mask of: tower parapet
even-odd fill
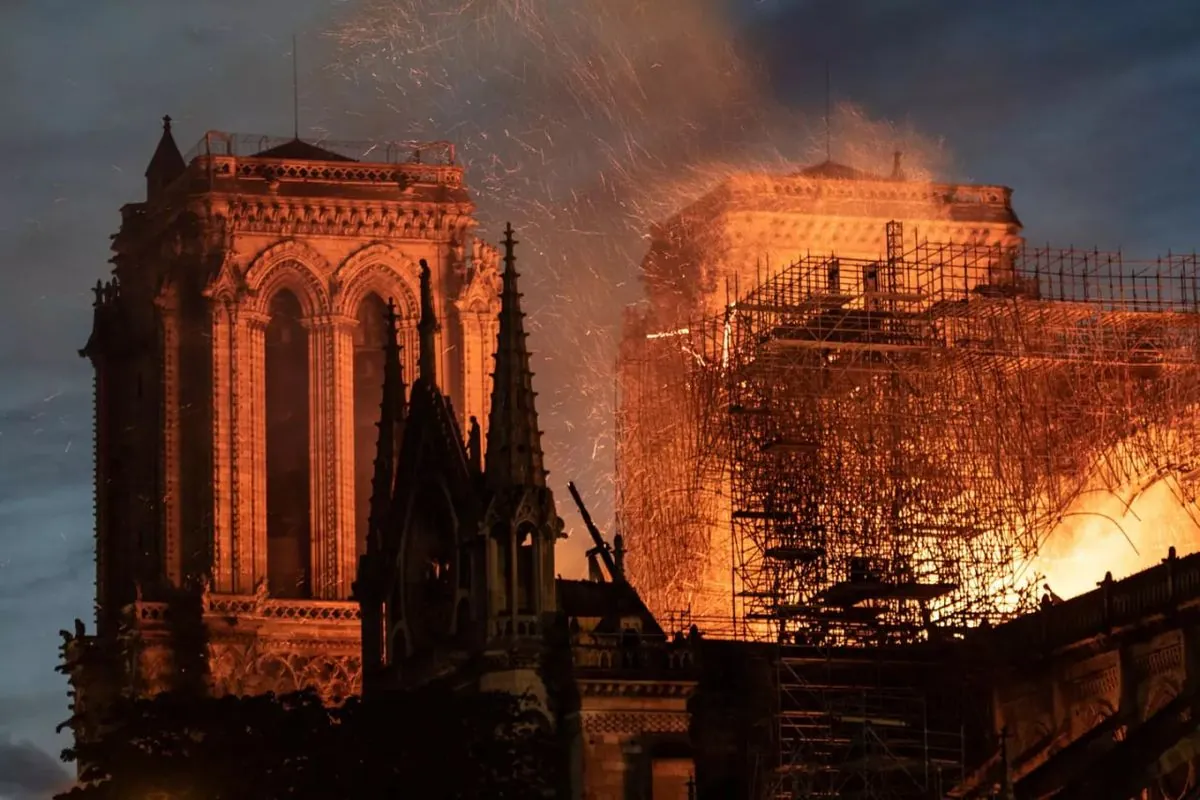
[[[96,365],[97,602],[99,627],[94,646],[117,651],[138,640],[138,666],[122,678],[140,691],[167,687],[174,657],[167,631],[183,597],[205,622],[208,682],[213,692],[286,691],[335,674],[323,691],[356,691],[360,680],[360,611],[349,599],[358,559],[366,548],[385,370],[416,376],[419,352],[460,415],[452,423],[483,416],[494,340],[466,309],[499,307],[497,267],[468,255],[492,251],[474,240],[474,206],[452,143],[314,142],[211,132],[183,155],[167,119],[160,140],[146,172],[147,198],[123,207],[121,228],[113,238],[113,280],[98,290],[93,334],[83,351]],[[428,264],[426,304],[441,323],[420,348],[421,264]],[[394,299],[394,332],[385,317],[388,299]],[[395,347],[387,360],[383,344],[390,336]]]
[[[882,258],[888,246],[884,233],[888,221],[900,221],[910,237],[908,248],[920,241],[1012,246],[1021,244],[1021,223],[1012,206],[1012,189],[1003,186],[912,181],[875,175],[830,161],[786,175],[747,172],[729,177],[709,193],[651,229],[652,244],[642,266],[649,302],[659,319],[687,319],[720,312],[726,301],[726,282],[745,291],[784,266],[809,253],[832,253],[855,258]]]

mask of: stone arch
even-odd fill
[[[457,302],[458,308],[464,312],[477,314],[490,315],[498,313],[500,305],[501,281],[501,276],[495,268],[488,267],[475,271],[470,280],[464,288]]]
[[[245,284],[250,297],[248,308],[255,312],[266,313],[270,300],[277,291],[285,288],[291,290],[300,302],[303,313],[307,318],[328,314],[331,309],[330,295],[324,276],[332,271],[326,259],[309,246],[298,240],[289,239],[270,246],[252,261],[245,274]]]
[[[398,313],[403,318],[416,318],[419,313],[419,268],[412,260],[395,248],[381,243],[374,243],[358,250],[339,265],[333,275],[334,294],[332,311],[336,314],[349,317],[354,316],[360,303],[372,291],[384,299],[394,298],[398,306]]]

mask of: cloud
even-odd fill
[[[0,740],[0,800],[43,800],[68,787],[73,783],[72,777],[60,762],[48,753],[29,741],[15,741],[9,736],[2,736]]]

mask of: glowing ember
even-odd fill
[[[1179,474],[1174,472],[1161,476],[1151,475],[1112,491],[1101,488],[1098,481],[1067,509],[1060,524],[1046,537],[1040,553],[1030,564],[1030,568],[1041,575],[1054,594],[1065,599],[1093,590],[1108,571],[1114,579],[1120,579],[1159,563],[1173,546],[1180,557],[1200,550],[1200,531],[1195,500],[1183,491]]]
[[[641,298],[637,269],[646,251],[645,232],[732,174],[788,172],[824,159],[825,137],[822,117],[780,107],[735,46],[725,4],[710,0],[366,0],[335,34],[344,75],[375,88],[369,113],[329,125],[342,131],[349,125],[376,139],[451,138],[457,143],[484,220],[494,232],[509,218],[521,231],[527,253],[522,286],[529,295],[531,343],[543,392],[538,409],[547,426],[547,460],[561,497],[568,479],[578,481],[602,530],[611,531],[613,465],[614,365],[621,322],[615,310]],[[937,145],[914,131],[871,119],[854,107],[841,105],[834,111],[834,157],[870,171],[889,173],[895,149],[905,151],[905,172],[915,180],[937,171],[946,158]],[[568,526],[575,530],[560,561],[564,573],[582,573],[587,537],[573,514],[566,514]],[[632,559],[646,554],[630,541]]]

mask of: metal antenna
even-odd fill
[[[293,49],[292,53],[293,79],[294,122],[294,138],[299,141],[299,104],[298,81],[298,68],[297,37],[293,33]]]
[[[830,64],[828,59],[826,59],[825,66],[825,123],[826,157],[827,162],[831,162],[831,77]]]

